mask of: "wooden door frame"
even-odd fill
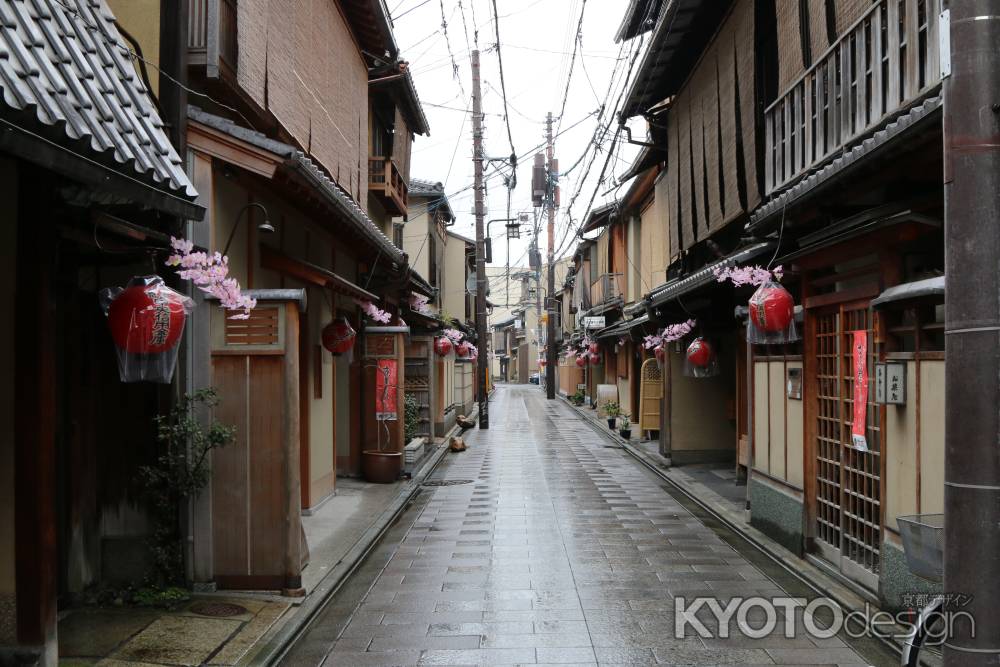
[[[803,353],[803,380],[805,387],[803,420],[805,425],[804,457],[805,461],[803,533],[807,552],[820,555],[840,574],[855,582],[871,588],[878,586],[878,574],[874,574],[843,555],[844,530],[843,513],[845,507],[842,501],[845,489],[844,457],[839,460],[840,490],[840,541],[835,556],[815,538],[818,509],[816,470],[817,446],[816,416],[818,411],[818,398],[816,382],[816,318],[834,313],[840,314],[845,310],[867,310],[871,321],[873,344],[880,342],[881,328],[870,305],[871,298],[878,293],[861,297],[854,291],[847,291],[841,300],[824,299],[821,305],[805,309],[805,327]],[[879,435],[879,522],[880,544],[884,541],[885,478],[887,457],[885,424],[887,412],[884,405],[879,407],[880,424]],[[838,320],[838,345],[844,333],[843,322]],[[805,304],[808,281],[803,279],[803,301]],[[843,353],[838,349],[838,360],[842,359]],[[843,398],[839,402],[843,410]],[[844,375],[838,370],[839,377]]]

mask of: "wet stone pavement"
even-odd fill
[[[499,664],[834,665],[870,664],[837,638],[813,639],[805,633],[800,613],[794,638],[783,637],[783,620],[771,636],[757,640],[740,633],[733,620],[729,638],[702,638],[690,629],[683,638],[675,638],[674,597],[712,596],[724,604],[733,596],[778,596],[784,591],[690,513],[664,489],[662,482],[596,432],[561,401],[546,401],[538,387],[500,386],[491,402],[491,429],[467,432],[468,452],[450,455],[434,475],[434,481],[469,482],[428,488],[356,577],[324,611],[282,664],[296,665],[495,665]],[[718,634],[718,624],[699,612],[707,628]]]

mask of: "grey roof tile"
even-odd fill
[[[197,195],[178,156],[164,133],[164,126],[142,80],[136,73],[129,48],[124,43],[104,0],[6,0],[0,3],[0,116],[15,124],[42,130],[49,139],[61,145],[87,146],[94,154],[87,157],[151,185],[193,201]]]

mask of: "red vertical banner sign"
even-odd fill
[[[398,374],[397,359],[379,359],[377,363],[376,376],[375,406],[376,420],[383,421],[394,421],[398,419],[397,395],[398,391]]]
[[[853,331],[852,359],[853,363],[853,377],[854,383],[853,404],[852,441],[854,448],[860,451],[868,451],[866,435],[866,425],[868,394],[867,345],[867,330]]]

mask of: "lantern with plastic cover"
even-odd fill
[[[751,321],[756,328],[767,333],[774,333],[786,330],[791,322],[794,314],[794,300],[792,295],[783,287],[772,280],[760,286],[750,299],[748,304]]]
[[[135,279],[111,300],[107,310],[108,322],[115,345],[120,349],[132,354],[158,354],[171,350],[178,344],[184,329],[190,299],[166,286],[158,276],[153,279]]]
[[[464,359],[469,357],[471,352],[471,348],[470,344],[466,341],[462,341],[457,345],[455,349],[456,353],[459,357]]]
[[[321,335],[323,347],[332,353],[338,355],[348,352],[353,348],[356,338],[356,333],[345,317],[341,317],[328,324],[323,330]]]
[[[687,350],[687,359],[693,365],[702,368],[706,368],[711,362],[714,356],[714,352],[710,344],[704,339],[699,337],[692,341]]]
[[[601,362],[601,355],[597,353],[591,353],[589,356],[589,360],[591,365],[599,365]]]
[[[658,365],[662,366],[665,361],[666,355],[666,343],[661,343],[656,345],[654,349],[654,355]]]
[[[446,337],[441,337],[435,338],[434,346],[434,350],[438,356],[444,357],[451,353],[453,349],[453,346],[450,340]]]
[[[582,355],[577,355],[575,362],[578,367],[582,368],[586,366],[587,360],[586,356]]]

